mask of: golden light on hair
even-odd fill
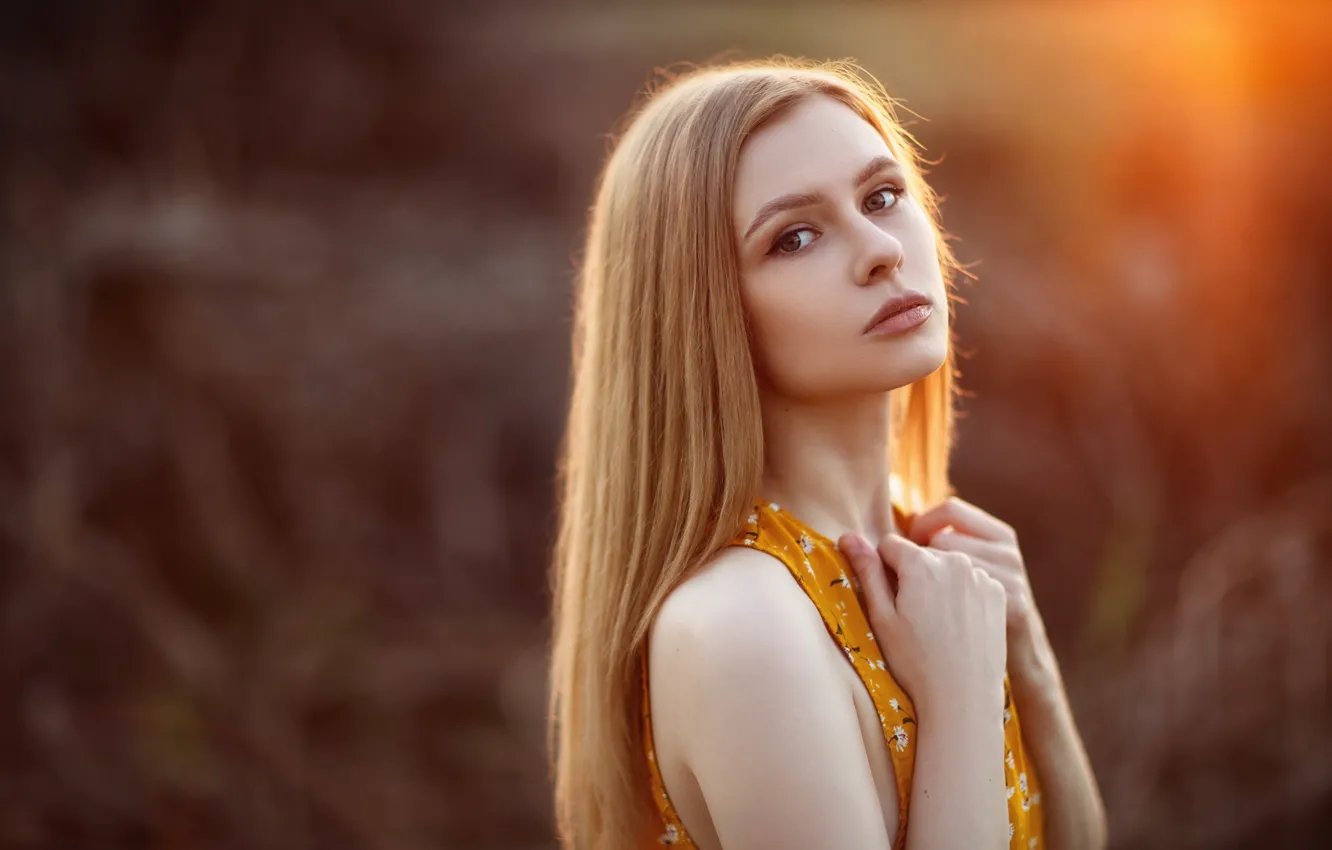
[[[560,839],[566,847],[615,850],[644,844],[652,813],[637,717],[636,662],[654,615],[670,591],[734,537],[759,490],[764,448],[758,387],[742,305],[731,203],[737,164],[746,138],[811,94],[825,94],[845,103],[881,133],[934,227],[940,265],[947,284],[959,270],[939,227],[937,199],[923,180],[918,145],[896,119],[894,102],[870,76],[849,63],[821,64],[782,59],[693,70],[652,91],[617,142],[600,177],[575,293],[572,396],[559,459],[559,522],[553,562],[554,614],[549,728]],[[948,495],[948,454],[952,439],[954,366],[951,352],[939,370],[891,394],[893,433],[890,464],[902,503],[915,508]]]

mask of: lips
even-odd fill
[[[921,293],[913,291],[907,291],[888,300],[878,309],[866,325],[863,332],[868,333],[885,320],[915,308],[932,306],[930,299]]]

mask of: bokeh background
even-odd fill
[[[4,848],[391,848],[554,849],[543,730],[555,457],[566,399],[571,283],[594,179],[618,120],[663,67],[776,53],[860,60],[901,101],[928,156],[959,257],[972,265],[958,316],[965,396],[955,468],[958,492],[1016,526],[1107,805],[1114,848],[1327,847],[1332,828],[1332,14],[1327,3],[1211,2],[532,2],[9,0],[0,11],[0,840]]]

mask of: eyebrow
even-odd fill
[[[768,220],[779,213],[789,210],[815,205],[824,201],[825,197],[820,192],[783,195],[766,203],[760,209],[742,239],[747,240]],[[869,161],[856,176],[853,185],[857,190],[883,171],[890,170],[901,172],[900,163],[887,156],[878,156]]]

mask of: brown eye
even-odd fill
[[[774,253],[792,254],[798,251],[813,241],[813,231],[808,228],[802,228],[785,233],[779,237],[773,247]]]
[[[870,194],[866,199],[864,206],[868,212],[876,212],[884,210],[890,206],[888,198],[890,195],[892,200],[891,205],[895,205],[903,191],[894,187],[885,187]]]

